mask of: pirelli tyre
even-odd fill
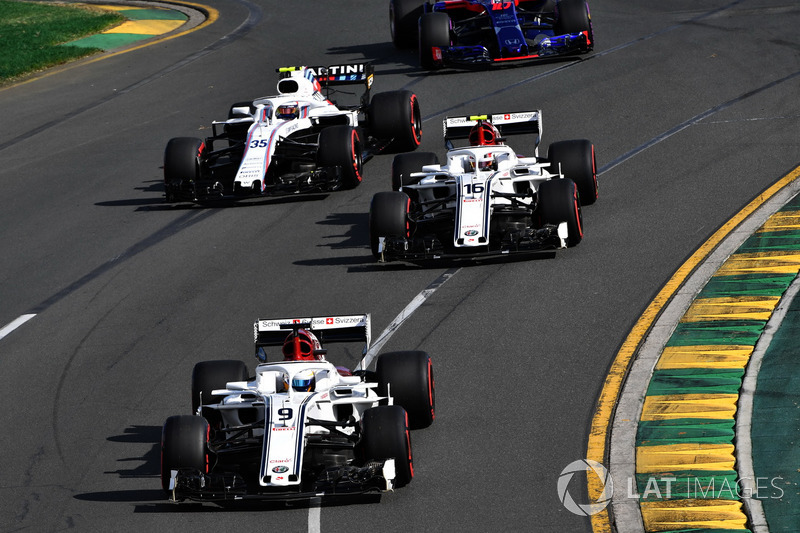
[[[205,147],[204,141],[198,138],[188,137],[177,137],[169,140],[166,147],[164,157],[164,179],[167,202],[174,201],[173,189],[187,183],[198,179],[200,174],[200,163]]]
[[[401,187],[418,183],[421,178],[417,177],[412,178],[410,174],[414,172],[420,172],[424,165],[440,164],[436,154],[431,152],[411,152],[396,155],[393,160],[391,175],[393,191],[399,191]]]
[[[209,429],[208,423],[203,417],[188,415],[169,416],[162,429],[161,448],[161,481],[163,490],[170,492],[171,471],[183,468],[197,470],[203,473],[208,473],[207,454],[206,447]]]
[[[554,34],[557,35],[587,31],[589,38],[589,48],[587,51],[591,50],[593,46],[593,37],[589,7],[585,0],[558,0],[556,4],[556,20],[554,26]]]
[[[423,12],[423,2],[420,0],[390,0],[389,16],[392,41],[397,48],[415,48],[418,43],[418,20]]]
[[[415,150],[421,144],[422,128],[422,122],[419,104],[416,94],[406,90],[377,93],[373,96],[368,110],[371,133],[375,138],[383,140],[391,140],[387,150],[395,152],[403,152]]]
[[[567,223],[568,233],[567,246],[571,247],[580,243],[583,237],[582,216],[580,203],[576,184],[570,178],[561,178],[543,182],[539,187],[537,193],[538,200],[537,209],[541,223],[558,225],[563,222]]]
[[[410,435],[406,411],[402,407],[395,405],[389,406],[378,406],[364,411],[361,423],[361,433],[362,437],[360,442],[365,461],[380,461],[394,458],[396,471],[395,486],[400,487],[407,485],[413,477],[414,473]]]
[[[594,204],[598,196],[598,185],[597,181],[595,151],[593,144],[589,140],[583,139],[554,142],[548,147],[548,159],[550,163],[550,172],[556,174],[560,171],[565,177],[574,181],[578,188],[581,206]]]
[[[419,20],[419,58],[421,67],[427,70],[432,70],[442,68],[444,64],[441,57],[436,55],[435,49],[451,46],[451,22],[449,17],[446,13],[436,12],[429,12],[422,15]]]
[[[391,396],[394,404],[402,406],[408,414],[409,426],[413,429],[429,427],[435,418],[435,386],[432,362],[428,353],[423,351],[400,351],[386,353],[379,355],[376,365],[376,373],[379,385],[378,392],[381,396]]]
[[[361,136],[358,129],[351,126],[339,125],[327,127],[320,132],[317,156],[317,166],[321,168],[340,167],[342,188],[349,189],[357,187],[363,181],[362,169],[363,165],[362,156],[363,150]]]
[[[370,206],[369,221],[370,243],[373,256],[377,259],[381,259],[381,254],[378,249],[380,237],[388,237],[403,238],[408,237],[408,212],[410,201],[409,197],[405,193],[396,191],[384,191],[376,194],[373,198]]]
[[[196,413],[200,406],[218,403],[221,398],[212,395],[212,390],[225,389],[228,382],[248,380],[248,369],[244,362],[237,360],[211,360],[197,363],[194,367],[192,375],[192,412]]]

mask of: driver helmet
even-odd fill
[[[278,106],[276,112],[276,117],[280,119],[289,120],[294,119],[299,117],[299,107],[297,103],[293,103],[291,104],[286,104]]]
[[[322,356],[314,353],[317,350],[321,350],[322,346],[320,342],[314,334],[305,329],[301,328],[295,333],[290,333],[285,339],[282,350],[284,357],[284,361],[312,361],[321,360]]]
[[[500,144],[499,138],[500,136],[499,132],[496,127],[487,121],[479,120],[477,124],[470,129],[469,138],[469,143],[473,146],[483,146]]]
[[[294,375],[292,379],[292,389],[298,392],[313,392],[315,385],[315,372],[309,369],[307,370],[303,370]]]

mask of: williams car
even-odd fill
[[[323,192],[354,188],[362,182],[362,164],[375,154],[384,151],[402,152],[416,149],[421,140],[421,120],[419,104],[415,93],[405,90],[382,92],[369,97],[374,75],[370,62],[322,67],[280,67],[276,95],[233,104],[226,120],[212,122],[212,136],[205,138],[179,137],[169,140],[164,153],[164,183],[167,201],[204,201],[229,198]],[[363,93],[356,104],[337,104],[336,97],[347,98],[337,86],[363,84]]]

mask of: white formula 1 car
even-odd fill
[[[597,197],[597,185],[594,146],[587,140],[560,141],[550,145],[547,158],[537,155],[542,129],[541,110],[526,112],[450,117],[444,119],[444,139],[448,150],[445,163],[441,165],[435,153],[421,152],[396,155],[392,167],[392,191],[378,193],[373,197],[369,215],[371,250],[378,261],[406,260],[410,262],[444,258],[455,259],[474,259],[516,253],[535,253],[577,245],[583,238],[582,206],[594,203]],[[504,143],[503,135],[536,134],[532,156],[521,156]],[[455,147],[452,140],[468,139],[470,145]]]
[[[221,360],[197,363],[192,374],[192,414],[169,417],[163,426],[161,448],[161,485],[172,501],[226,501],[250,499],[283,500],[388,491],[406,484],[414,477],[409,429],[428,427],[434,419],[434,383],[431,359],[424,351],[390,352],[378,356],[376,370],[351,372],[326,361],[322,342],[363,342],[365,353],[370,343],[370,315],[353,315],[304,318],[260,319],[254,324],[256,353],[260,363],[251,377],[243,361]],[[283,360],[268,362],[266,348],[282,345]]]
[[[215,199],[331,191],[356,187],[362,180],[362,165],[375,154],[388,149],[395,152],[415,150],[421,141],[421,116],[416,94],[404,90],[379,93],[369,98],[374,76],[370,62],[322,67],[286,67],[278,69],[281,77],[277,86],[278,95],[232,104],[227,120],[212,122],[212,136],[207,138],[177,137],[168,142],[164,157],[164,180],[167,201],[206,201]],[[358,103],[352,105],[336,104],[333,98],[346,95],[334,87],[362,83],[365,88]]]

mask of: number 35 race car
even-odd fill
[[[549,145],[548,158],[538,157],[538,146],[542,130],[541,111],[455,117],[444,119],[444,137],[448,150],[445,163],[441,165],[435,153],[421,152],[395,155],[392,168],[392,191],[377,193],[373,198],[369,214],[371,250],[378,261],[406,260],[411,262],[442,258],[457,259],[473,259],[516,253],[532,253],[578,245],[583,235],[582,206],[594,203],[597,197],[597,185],[594,146],[587,140],[560,141]],[[505,144],[501,135],[536,134],[534,154],[528,157],[521,156]],[[452,140],[469,139],[469,146],[454,147]]]
[[[192,414],[170,416],[163,425],[161,448],[161,485],[172,501],[286,500],[388,491],[410,483],[414,473],[409,429],[428,427],[434,420],[434,384],[431,358],[423,351],[393,352],[378,355],[376,370],[351,372],[328,362],[321,342],[363,342],[365,352],[370,342],[370,315],[354,315],[303,318],[259,319],[254,325],[257,366],[251,377],[244,362],[231,359],[196,363],[192,376]],[[282,345],[280,360],[268,362],[267,348]]]
[[[322,67],[288,67],[279,69],[278,95],[232,104],[227,120],[212,122],[212,136],[204,139],[185,137],[172,138],[167,144],[164,159],[164,180],[167,201],[202,201],[227,198],[330,191],[357,187],[362,180],[362,164],[375,154],[387,149],[397,152],[414,150],[421,142],[421,115],[416,95],[409,91],[389,91],[369,97],[374,75],[370,62]],[[365,91],[356,105],[337,105],[331,100],[336,93],[335,86],[364,83]]]
[[[480,66],[585,53],[591,51],[594,45],[590,14],[586,0],[449,0],[422,3],[418,0],[390,0],[390,25],[394,44],[401,48],[418,47],[421,66],[426,69],[436,69],[447,65]]]

